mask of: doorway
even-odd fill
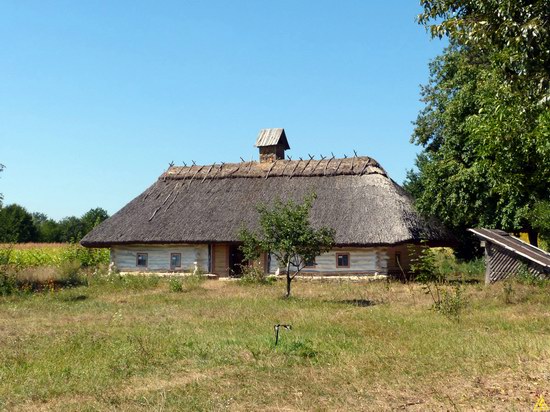
[[[245,261],[243,252],[240,250],[239,245],[229,245],[229,276],[234,277],[238,277],[242,275],[242,266],[248,263]]]

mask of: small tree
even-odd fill
[[[297,203],[291,200],[284,202],[278,200],[270,207],[264,204],[257,206],[257,210],[259,214],[259,232],[254,232],[243,228],[238,235],[243,243],[241,249],[247,259],[254,260],[258,258],[261,252],[271,253],[286,267],[286,297],[291,296],[291,282],[310,261],[314,260],[316,256],[328,251],[333,246],[335,233],[333,229],[324,227],[316,229],[311,226],[309,219],[309,214],[316,195],[312,194],[306,197],[302,203]]]

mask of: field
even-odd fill
[[[489,286],[474,284],[464,286],[462,297],[466,305],[457,320],[430,309],[431,301],[419,285],[381,282],[324,282],[298,281],[294,288],[295,298],[282,300],[283,284],[245,285],[234,282],[212,280],[184,285],[183,292],[172,292],[168,279],[90,275],[87,286],[0,298],[0,409],[30,411],[133,410],[409,410],[531,410],[540,394],[550,399],[550,286],[512,283]],[[282,330],[279,344],[275,347],[273,326],[278,323],[292,324],[292,331]]]
[[[59,243],[24,243],[22,244],[0,244],[0,265],[8,264],[13,268],[19,269],[24,268],[46,266],[59,266],[65,263],[73,261],[78,261],[83,266],[92,266],[109,263],[109,249],[95,249],[85,248],[77,244]]]

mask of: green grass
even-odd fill
[[[242,286],[235,282],[207,281],[180,293],[171,293],[168,279],[111,276],[106,278],[90,277],[89,286],[27,295],[0,297],[0,408],[26,410],[323,410],[390,410],[394,409],[429,410],[532,410],[537,394],[544,393],[550,399],[550,287],[514,284],[509,304],[505,303],[503,285],[466,285],[467,306],[457,323],[430,309],[430,302],[419,287],[392,283],[294,282],[295,298],[281,299],[283,284]],[[273,325],[279,323],[292,324],[292,331],[281,331],[280,345],[274,346]]]

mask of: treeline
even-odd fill
[[[430,78],[421,91],[424,105],[416,120],[412,141],[423,148],[416,160],[416,170],[409,172],[404,186],[415,197],[417,208],[424,214],[438,218],[460,238],[462,256],[470,257],[479,241],[465,231],[469,227],[483,227],[501,229],[511,232],[527,232],[531,243],[536,245],[540,238],[550,240],[550,31],[550,9],[548,0],[525,0],[505,1],[483,0],[421,0],[422,11],[417,20],[436,38],[446,37],[450,45],[430,64]]]
[[[58,221],[47,217],[44,213],[30,213],[22,206],[15,204],[2,207],[0,204],[0,243],[49,242],[47,243],[60,242],[77,242],[97,225],[109,217],[108,212],[101,208],[95,208],[91,209],[80,217],[73,216],[64,218]]]

